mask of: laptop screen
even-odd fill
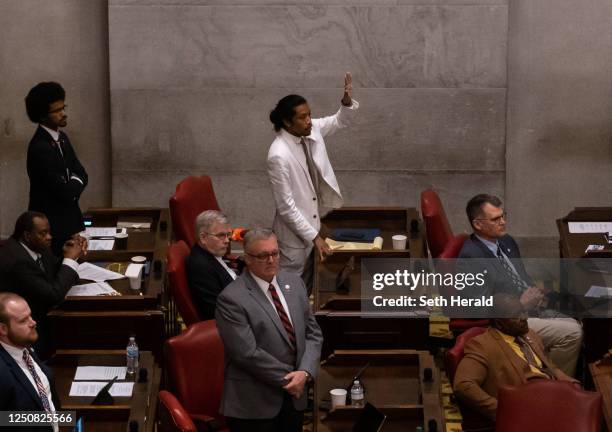
[[[353,427],[352,432],[378,432],[382,430],[382,427],[385,421],[386,417],[383,413],[370,403],[366,403],[362,412],[359,418]]]

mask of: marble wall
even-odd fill
[[[455,229],[465,229],[463,208],[468,197],[484,190],[504,196],[505,179],[508,3],[504,0],[459,1],[409,0],[280,1],[109,0],[109,14],[113,205],[165,205],[177,182],[188,174],[207,174],[212,177],[218,200],[233,222],[240,225],[271,224],[274,208],[265,168],[267,148],[275,136],[267,116],[279,98],[289,93],[300,93],[308,99],[315,116],[336,112],[341,97],[344,71],[353,72],[355,95],[362,107],[354,125],[327,140],[330,155],[347,205],[386,205],[417,206],[421,190],[432,186],[440,191]]]
[[[25,112],[24,99],[29,89],[39,82],[52,80],[60,82],[67,92],[68,124],[67,131],[82,163],[89,173],[89,184],[81,199],[81,207],[110,205],[111,198],[110,179],[110,116],[108,54],[108,13],[106,0],[8,0],[0,2],[0,102],[0,239],[12,234],[16,217],[28,207],[29,182],[26,171],[26,156],[27,146],[36,128],[28,119]]]
[[[515,0],[510,9],[509,72],[506,198],[513,230],[527,236],[558,236],[555,220],[564,216],[576,206],[611,206],[612,186],[610,175],[612,168],[612,32],[612,3],[608,0],[594,0],[584,3],[567,0]]]

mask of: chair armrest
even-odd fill
[[[163,432],[168,432],[172,431],[179,432],[197,432],[197,428],[187,412],[173,394],[167,391],[163,390],[159,392],[158,403],[158,431]]]

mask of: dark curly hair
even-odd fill
[[[277,105],[270,113],[269,117],[274,126],[274,130],[277,132],[286,126],[284,121],[288,121],[290,122],[295,114],[295,107],[307,103],[306,99],[299,95],[292,94],[284,97],[278,101]]]
[[[49,105],[56,101],[65,99],[65,91],[59,83],[53,82],[41,82],[31,89],[25,99],[26,111],[29,118],[33,123],[40,123],[48,115]]]

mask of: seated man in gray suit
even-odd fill
[[[489,294],[507,293],[518,297],[524,309],[528,311],[530,316],[528,320],[529,328],[535,331],[542,340],[553,362],[568,375],[573,376],[581,346],[582,328],[576,320],[565,316],[556,311],[541,308],[545,293],[540,288],[535,286],[525,269],[517,243],[506,231],[506,216],[500,198],[491,195],[481,194],[472,198],[467,204],[466,212],[474,233],[465,242],[459,255],[459,259],[466,258],[477,259],[476,266],[484,268],[487,274],[485,286]]]
[[[226,366],[224,388],[220,411],[226,416],[228,426],[232,432],[296,432],[302,430],[303,411],[307,403],[306,385],[314,376],[318,369],[322,339],[322,334],[311,311],[303,281],[298,274],[279,272],[279,249],[276,237],[269,229],[253,229],[246,234],[244,242],[245,257],[248,270],[239,278],[227,286],[218,297],[216,312],[217,326],[225,347]]]

